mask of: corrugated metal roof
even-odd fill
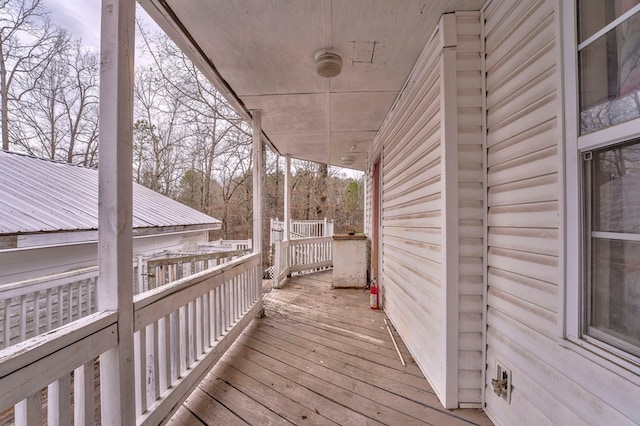
[[[94,169],[58,162],[0,150],[0,234],[16,234],[86,230],[96,230],[98,225],[98,171]],[[212,228],[218,228],[221,221],[198,211],[140,185],[133,183],[133,229],[152,228],[199,227],[210,224]]]

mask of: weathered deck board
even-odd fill
[[[284,288],[272,290],[265,298],[266,318],[256,319],[181,407],[169,424],[260,424],[374,424],[491,425],[490,421],[478,410],[447,410],[442,407],[430,386],[421,374],[403,343],[396,334],[397,342],[408,366],[402,366],[385,326],[383,312],[370,310],[368,306],[368,294],[360,290],[331,290],[331,271],[292,278]]]

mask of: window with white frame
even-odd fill
[[[578,168],[582,197],[582,264],[579,319],[581,336],[604,344],[640,359],[640,143],[635,126],[619,126],[623,131],[607,131],[620,124],[631,122],[640,124],[640,24],[640,0],[577,0],[578,41],[578,147],[582,158]]]
[[[579,0],[578,5],[578,34],[580,109],[580,134],[586,134],[636,118],[640,117],[640,98],[638,92],[640,85],[640,17],[638,13],[640,6],[638,0]]]

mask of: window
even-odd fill
[[[640,356],[640,140],[584,153],[584,180],[587,235],[585,237],[585,262],[586,266],[585,305],[583,323],[583,333],[633,355]]]
[[[606,359],[640,375],[640,0],[576,0],[574,8],[564,11],[563,39],[565,56],[564,78],[565,88],[565,189],[564,202],[566,217],[566,287],[562,335],[571,342],[587,348],[598,359]]]
[[[633,119],[640,117],[640,35],[640,0],[580,0],[578,4],[578,51],[579,73],[580,115],[580,131],[583,135]]]

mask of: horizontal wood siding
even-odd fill
[[[383,195],[382,199],[383,251],[383,279],[385,291],[385,309],[410,349],[416,360],[438,394],[442,391],[444,376],[442,369],[443,362],[442,335],[442,287],[441,182],[440,72],[439,64],[440,58],[439,39],[436,35],[427,45],[395,106],[390,113],[378,135],[378,140],[383,142]]]
[[[486,87],[487,93],[488,279],[486,411],[496,424],[635,424],[640,418],[638,399],[640,392],[626,376],[617,375],[576,352],[558,345],[558,307],[562,281],[558,255],[560,248],[559,171],[561,160],[558,155],[559,133],[557,115],[561,109],[557,67],[559,42],[556,38],[557,25],[554,7],[557,2],[546,0],[492,0],[485,10]],[[496,359],[512,370],[512,390],[510,403],[494,393],[489,379],[496,377]]]
[[[457,40],[456,55],[457,83],[457,133],[458,153],[457,170],[450,171],[458,174],[458,290],[459,326],[458,399],[460,404],[481,404],[483,359],[482,345],[483,333],[482,325],[483,305],[483,263],[484,243],[483,238],[484,224],[484,158],[482,132],[482,92],[481,29],[479,12],[457,12],[456,17]]]

